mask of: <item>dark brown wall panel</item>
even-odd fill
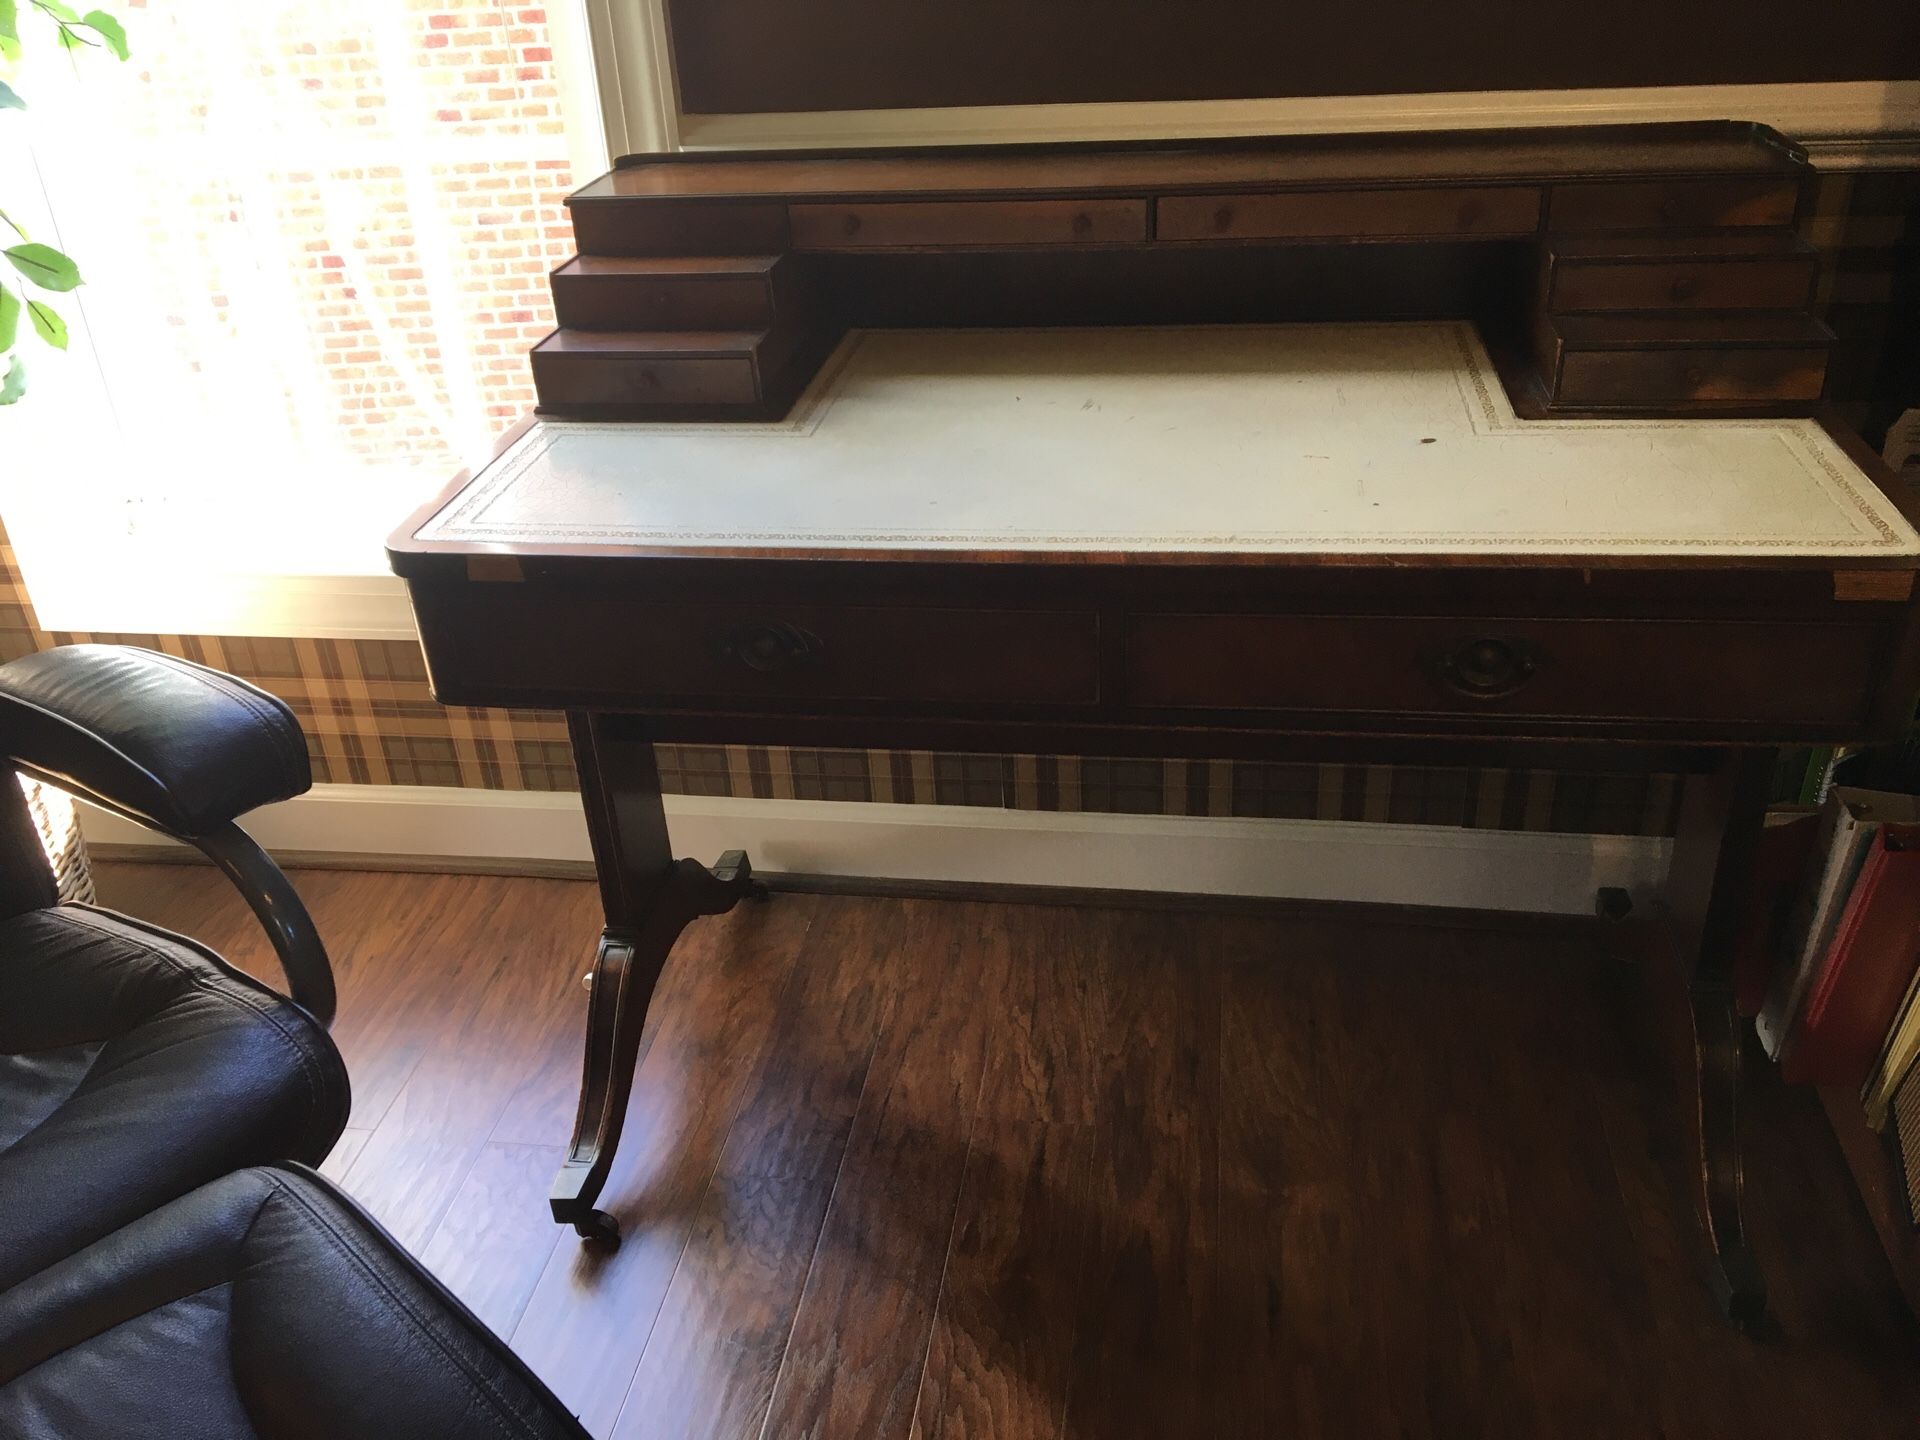
[[[1339,4],[1289,4],[1266,0],[669,0],[682,107],[693,114],[1060,102],[1141,101],[1451,91],[1910,78],[1920,47],[1920,5],[1913,0],[1825,0],[1816,6],[1779,0],[1459,0],[1346,0]]]

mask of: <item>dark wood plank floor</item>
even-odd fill
[[[1901,1304],[1816,1102],[1756,1071],[1749,1130],[1751,1225],[1774,1286],[1779,1333],[1755,1343],[1725,1330],[1707,1298],[1682,1178],[1688,1145],[1670,1064],[1676,1012],[1643,1004],[1655,961],[1622,964],[1578,925],[1454,924],[1318,910],[1252,915],[784,895],[690,929],[664,975],[608,1203],[629,1237],[615,1256],[596,1255],[546,1221],[544,1195],[570,1126],[595,890],[566,881],[306,871],[297,876],[341,973],[339,1040],[356,1082],[353,1124],[327,1168],[516,1347],[600,1436],[776,1440],[1126,1440],[1130,1437],[1909,1437],[1920,1434],[1920,1331]],[[118,865],[103,868],[104,901],[199,937],[253,968],[268,964],[250,918],[211,869]]]

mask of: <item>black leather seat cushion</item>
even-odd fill
[[[12,1283],[229,1170],[280,1158],[319,1162],[337,1139],[348,1116],[349,1090],[345,1069],[329,1038],[303,1011],[190,941],[89,906],[61,906],[0,920],[0,1288]]]
[[[0,1295],[0,1433],[17,1440],[132,1440],[137,1437],[345,1440],[460,1440],[464,1437],[583,1437],[586,1433],[514,1357],[349,1200],[308,1171],[275,1166],[224,1176]]]

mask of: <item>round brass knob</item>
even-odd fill
[[[722,637],[722,654],[757,671],[768,673],[784,671],[811,660],[821,650],[821,642],[811,632],[784,622],[752,622],[731,627]]]
[[[1538,662],[1535,653],[1523,642],[1500,637],[1477,637],[1461,644],[1445,655],[1438,667],[1439,678],[1454,691],[1476,698],[1493,698],[1513,693],[1537,672]]]

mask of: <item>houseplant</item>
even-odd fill
[[[26,392],[27,367],[17,347],[28,329],[47,345],[64,351],[69,340],[66,322],[46,296],[71,291],[82,282],[76,262],[55,247],[34,240],[17,220],[0,205],[0,241],[11,241],[0,253],[9,264],[0,275],[0,406],[16,402]],[[129,53],[123,26],[103,10],[79,14],[60,0],[25,0],[30,21],[34,15],[50,26],[58,46],[75,56],[86,50],[101,50],[124,61]],[[0,0],[0,111],[26,109],[26,103],[11,82],[22,55],[20,0]]]

